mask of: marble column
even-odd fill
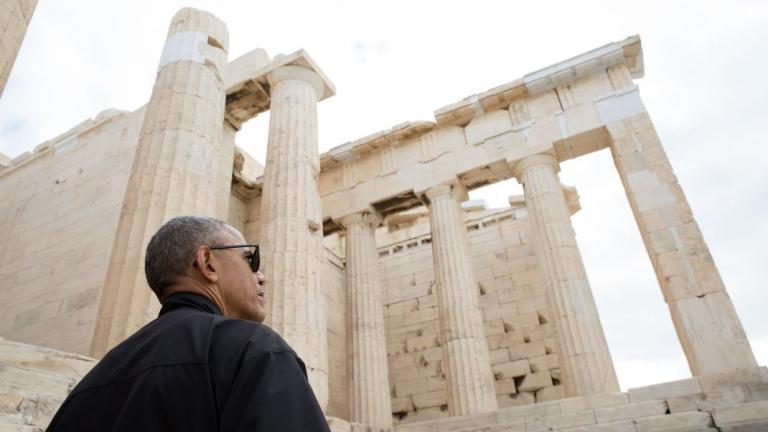
[[[346,260],[345,275],[347,295],[347,314],[349,325],[348,337],[349,393],[350,421],[354,423],[360,423],[376,429],[391,429],[393,424],[389,384],[383,308],[383,290],[378,269],[378,258],[374,234],[378,221],[375,215],[368,213],[357,213],[341,219],[340,223],[346,230]]]
[[[647,113],[641,113],[608,126],[611,152],[639,229],[654,269],[693,376],[723,372],[735,369],[756,367],[757,363],[738,316],[687,200]]]
[[[264,271],[266,276],[267,322],[287,340],[306,364],[310,383],[321,405],[325,409],[328,397],[328,365],[326,333],[325,300],[323,286],[324,257],[321,206],[318,188],[319,162],[317,131],[317,102],[323,91],[324,85],[319,75],[308,69],[296,66],[284,66],[270,73],[269,80],[271,87],[271,111],[261,210],[260,249]]]
[[[467,198],[466,191],[459,185],[439,185],[425,192],[429,213],[439,313],[440,337],[444,353],[443,368],[447,383],[449,415],[460,416],[488,412],[497,410],[497,403],[482,315],[479,305],[479,289],[473,273],[471,257],[460,203]]]
[[[229,145],[221,140],[225,104],[224,69],[226,65],[228,34],[225,24],[209,13],[185,7],[173,17],[159,66],[155,84],[145,114],[135,158],[131,169],[100,304],[91,350],[93,356],[99,357],[156,316],[160,306],[144,278],[144,260],[146,245],[159,227],[170,218],[184,214],[215,215],[216,191],[222,189],[218,183],[227,178],[216,172],[220,166],[219,155],[232,153],[221,147]]]
[[[525,198],[535,235],[535,249],[543,272],[547,280],[550,305],[557,332],[560,366],[565,393],[568,397],[598,394],[619,391],[619,385],[597,310],[580,254],[571,222],[568,204],[558,175],[559,167],[557,160],[549,155],[539,154],[527,157],[514,166],[514,174],[524,187]]]
[[[0,35],[2,35],[0,41],[0,97],[6,85],[31,19],[37,4],[37,0],[9,0],[3,2],[3,6],[0,9]]]

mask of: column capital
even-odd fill
[[[468,192],[464,186],[458,182],[450,182],[452,183],[441,184],[433,186],[421,192],[417,193],[426,204],[437,198],[449,196],[459,202],[467,201],[468,197]]]
[[[559,161],[553,156],[549,154],[535,154],[526,157],[512,164],[512,173],[514,177],[521,181],[521,176],[525,170],[535,166],[545,165],[549,165],[554,168],[555,172],[559,172]]]
[[[358,212],[347,215],[339,219],[337,223],[345,229],[354,224],[368,224],[372,226],[372,227],[376,227],[380,225],[383,219],[374,211],[361,211],[363,212]]]
[[[269,85],[273,87],[282,82],[295,80],[302,81],[308,84],[314,89],[318,99],[323,95],[325,87],[322,77],[314,71],[305,67],[288,65],[280,67],[272,71],[268,75]]]

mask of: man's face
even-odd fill
[[[266,316],[263,286],[265,278],[261,272],[252,272],[249,263],[249,258],[253,248],[239,248],[237,249],[214,250],[220,268],[218,286],[221,292],[223,302],[230,316],[259,322],[263,322]],[[222,236],[221,245],[245,244],[246,242],[242,234],[232,227],[228,227],[226,234]]]

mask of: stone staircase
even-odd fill
[[[96,363],[94,359],[42,347],[10,341],[0,338],[0,432],[24,432],[43,431],[67,395],[75,385]]]
[[[504,409],[491,413],[397,425],[396,432],[542,432],[547,431],[570,432],[745,432],[768,431],[768,369],[763,367],[715,375],[710,375],[633,389],[626,392],[565,399]],[[96,363],[94,359],[46,348],[0,339],[0,432],[24,432],[43,431],[66,396],[74,386]],[[333,432],[370,432],[371,428],[329,417],[329,423]]]
[[[493,413],[400,425],[395,430],[404,432],[541,432],[548,431],[571,432],[705,432],[747,432],[768,431],[768,371],[765,367],[722,374],[704,376],[629,390],[627,393],[615,393],[565,399],[499,410]]]

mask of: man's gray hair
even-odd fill
[[[200,246],[206,245],[211,246],[223,240],[228,226],[225,222],[212,218],[197,216],[179,216],[168,221],[153,235],[146,249],[145,266],[145,273],[148,284],[156,295],[161,299],[164,288],[179,277],[185,274],[194,261],[195,253]]]

